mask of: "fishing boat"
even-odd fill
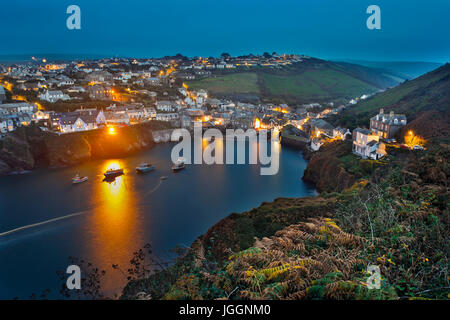
[[[152,164],[148,163],[143,163],[136,167],[136,172],[139,173],[146,173],[154,170],[155,168]]]
[[[123,175],[124,173],[122,168],[118,168],[120,169],[108,169],[104,174],[105,178],[114,178],[118,176]]]
[[[172,165],[172,169],[173,171],[177,171],[181,170],[185,168],[185,162],[183,158],[178,158],[176,162]]]
[[[76,174],[75,177],[72,178],[72,183],[75,184],[79,184],[88,180],[88,177],[87,176],[81,177],[80,178],[79,174]]]

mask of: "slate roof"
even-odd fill
[[[357,128],[353,131],[356,132],[360,132],[365,135],[370,135],[370,131],[367,129]]]
[[[319,129],[326,130],[331,130],[335,128],[330,124],[324,120],[322,119],[313,119],[311,120],[310,121],[310,125]]]
[[[372,120],[377,121],[382,123],[385,124],[392,125],[396,125],[401,124],[402,119],[403,120],[406,121],[406,116],[403,114],[379,114],[369,119]],[[397,120],[397,122],[394,121]]]

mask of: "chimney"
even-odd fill
[[[384,110],[385,109],[381,108],[379,114],[384,114]]]

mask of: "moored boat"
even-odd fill
[[[108,169],[104,174],[105,178],[113,178],[124,174],[123,169],[121,168],[117,169]]]
[[[177,171],[181,170],[185,168],[185,162],[183,158],[178,158],[176,162],[172,165],[172,169],[173,171]]]
[[[72,183],[74,184],[78,184],[84,182],[88,180],[88,177],[87,176],[81,177],[80,178],[79,174],[76,174],[75,177],[72,178]]]
[[[139,173],[146,173],[154,170],[155,168],[152,164],[148,163],[143,163],[136,167],[136,172]]]

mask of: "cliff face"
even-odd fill
[[[58,136],[55,135],[47,136],[45,142],[47,160],[49,166],[71,165],[92,159],[99,158],[105,158],[122,156],[145,148],[153,144],[152,130],[150,125],[144,125],[133,126],[116,129],[114,134],[110,134],[107,129],[90,131]]]
[[[30,144],[27,138],[27,132],[24,130],[18,130],[14,134],[8,135],[0,141],[0,174],[6,174],[13,171],[18,171],[31,170],[35,165],[35,161],[32,152]]]
[[[163,129],[162,125],[157,123],[147,123],[143,124],[120,128],[117,127],[114,134],[110,134],[106,128],[97,130],[69,134],[59,135],[42,131],[38,128],[33,126],[20,128],[13,133],[8,135],[0,141],[0,175],[16,171],[30,170],[40,166],[59,166],[74,165],[91,159],[117,157],[126,155],[146,148],[154,144],[152,132],[159,129]]]
[[[344,155],[351,153],[351,143],[344,141],[335,141],[325,145],[318,152],[313,153],[306,169],[304,173],[303,180],[314,184],[319,192],[328,192],[341,191],[352,186],[357,179],[354,175],[346,171],[341,162],[338,158]]]

